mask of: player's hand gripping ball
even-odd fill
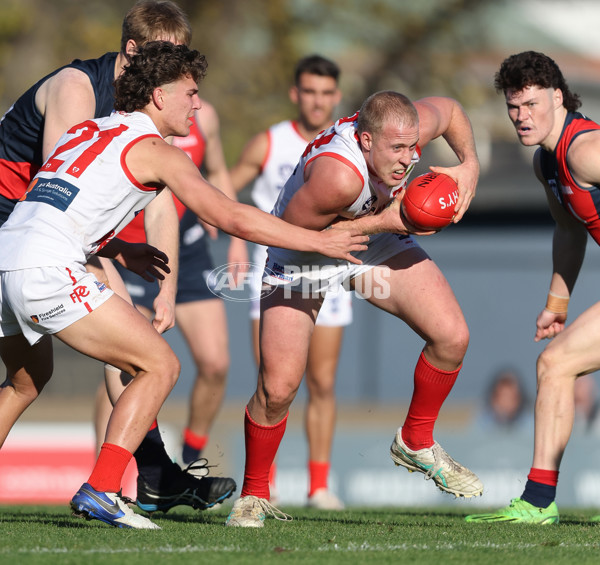
[[[455,214],[454,210],[459,196],[458,186],[452,178],[442,173],[430,172],[417,177],[406,187],[400,210],[402,215],[415,227],[425,231],[438,231],[447,226],[451,223]]]

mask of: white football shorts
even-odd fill
[[[340,327],[350,325],[353,319],[352,302],[352,293],[339,286],[329,290],[326,295],[316,320],[316,325],[331,327]],[[267,247],[260,245],[255,245],[253,256],[253,271],[250,284],[251,299],[250,308],[250,318],[257,321],[260,317],[260,297],[264,267],[267,257]]]
[[[289,289],[294,292],[320,292],[341,285],[345,288],[349,288],[349,282],[356,277],[383,263],[390,258],[409,249],[419,247],[417,242],[411,236],[388,233],[382,233],[370,236],[367,250],[354,253],[354,256],[363,262],[359,265],[341,260],[329,259],[321,255],[277,248],[269,247],[262,282],[270,285],[282,287],[289,285]]]
[[[113,295],[113,291],[99,281],[81,265],[76,264],[69,267],[43,267],[9,271],[0,271],[0,337],[6,337],[22,333],[32,346],[45,334],[53,334],[64,329],[93,311]]]

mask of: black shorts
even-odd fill
[[[214,267],[208,246],[208,237],[192,212],[186,210],[180,222],[180,242],[178,288],[176,298],[176,304],[218,298],[210,290],[207,284],[207,277]],[[124,281],[134,303],[152,310],[154,300],[159,291],[158,282],[148,282],[136,274],[115,263],[116,267]]]

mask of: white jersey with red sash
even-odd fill
[[[420,158],[420,148],[416,149],[403,179],[397,186],[388,187],[370,172],[360,147],[357,132],[358,113],[350,117],[340,119],[334,125],[320,133],[307,147],[292,175],[285,185],[272,211],[274,215],[281,217],[292,197],[304,184],[305,167],[315,159],[325,156],[337,159],[352,169],[362,182],[362,189],[353,203],[338,214],[343,217],[351,219],[376,213],[383,209],[406,184],[413,169]],[[263,281],[273,285],[294,285],[298,291],[304,290],[301,280],[310,281],[311,290],[321,291],[353,278],[394,255],[417,245],[410,236],[384,233],[371,236],[367,250],[355,253],[356,257],[363,261],[363,265],[355,265],[343,260],[334,260],[318,253],[301,252],[273,247],[268,247],[268,256]]]
[[[286,183],[273,209],[274,214],[281,217],[287,205],[294,194],[304,183],[304,172],[307,165],[319,157],[326,156],[334,158],[346,164],[357,174],[363,184],[361,192],[350,206],[340,212],[341,216],[350,219],[376,213],[385,207],[406,184],[411,173],[420,158],[420,150],[418,146],[412,157],[411,164],[401,182],[396,186],[390,188],[369,172],[367,165],[361,150],[357,134],[358,113],[350,117],[340,119],[333,125],[319,134],[306,148],[293,174]]]
[[[73,263],[85,263],[89,257],[100,249],[139,213],[157,195],[157,188],[142,185],[133,178],[125,163],[127,153],[134,144],[146,137],[161,137],[150,117],[140,112],[130,114],[115,112],[110,117],[86,121],[71,128],[62,136],[50,157],[44,164],[6,222],[0,229],[0,270],[14,270],[35,267],[69,265]]]

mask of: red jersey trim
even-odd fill
[[[262,174],[263,173],[267,163],[271,154],[272,142],[272,137],[271,132],[272,131],[268,130],[266,131],[267,137],[267,150],[260,166],[260,174]]]
[[[332,152],[323,152],[313,157],[306,162],[305,167],[317,158],[325,156],[333,158],[341,162],[351,168],[357,175],[361,181],[364,186],[364,178],[359,170],[351,161],[340,155]]]
[[[306,139],[304,135],[300,132],[298,125],[298,121],[296,120],[292,120],[290,121],[292,128],[303,141],[308,144],[311,140],[310,139]]]
[[[157,191],[156,187],[152,187],[144,185],[138,182],[132,174],[128,168],[125,161],[127,155],[130,149],[136,144],[142,140],[148,138],[157,138],[162,140],[163,138],[156,134],[147,134],[139,137],[131,141],[124,149],[121,154],[120,160],[122,169],[127,177],[130,181],[134,185],[141,190],[146,191]]]

